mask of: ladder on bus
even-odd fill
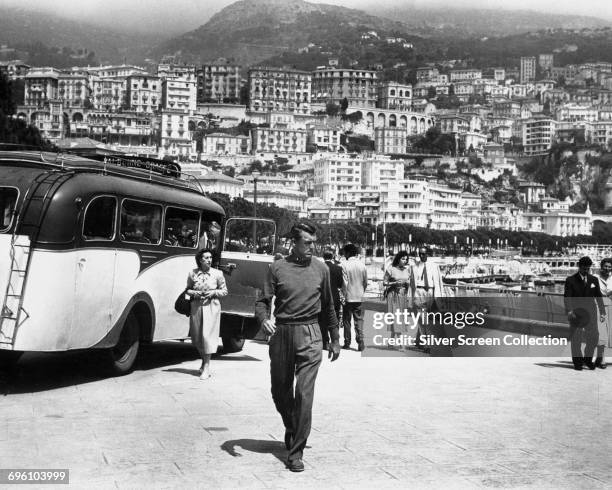
[[[33,247],[37,242],[42,225],[56,190],[75,173],[61,170],[54,170],[39,175],[32,182],[25,193],[20,212],[16,213],[16,222],[11,239],[10,252],[10,269],[0,315],[0,346],[13,346],[16,334],[21,322],[23,314],[27,320],[29,316],[23,307],[24,294],[29,270],[31,264]],[[38,216],[38,220],[34,222],[27,222],[22,220],[33,217]]]

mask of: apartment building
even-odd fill
[[[58,98],[62,101],[64,109],[73,108],[83,108],[87,100],[90,100],[89,76],[85,73],[61,73],[58,78]]]
[[[493,103],[492,110],[494,117],[504,117],[512,119],[517,119],[521,117],[521,106],[520,102],[511,100],[501,100]]]
[[[404,127],[380,127],[375,129],[375,152],[383,154],[404,154],[407,152],[408,140],[408,130]]]
[[[251,139],[249,136],[241,135],[234,135],[223,133],[211,133],[213,134],[208,134],[203,137],[202,148],[203,153],[211,155],[214,154],[227,154],[234,155],[247,154],[251,153]]]
[[[305,153],[307,142],[307,131],[303,129],[299,129],[288,127],[277,126],[268,128],[259,127],[252,130],[252,148],[254,152],[298,153]]]
[[[599,112],[596,107],[571,103],[565,104],[559,107],[555,110],[555,117],[557,121],[571,121],[569,122],[581,121],[594,122],[598,120]]]
[[[437,68],[431,67],[421,67],[416,69],[416,77],[417,83],[428,83],[438,78],[439,72]]]
[[[172,79],[177,79],[196,80],[196,66],[189,64],[161,63],[157,65],[157,75],[161,80]]]
[[[340,150],[341,146],[341,140],[342,130],[341,126],[316,123],[307,124],[307,143],[310,148],[325,151],[336,152]]]
[[[482,70],[476,69],[455,69],[450,71],[450,83],[465,82],[472,82],[482,78]]]
[[[446,230],[462,229],[461,216],[461,190],[451,189],[445,185],[423,179],[403,179],[381,182],[380,187],[381,196],[380,203],[379,222],[384,221],[388,223],[405,223],[433,229]]]
[[[50,100],[58,99],[59,91],[58,92],[59,84],[60,71],[54,68],[49,67],[35,68],[27,73],[24,78],[24,105],[29,106],[41,106]]]
[[[551,147],[555,136],[556,120],[543,117],[534,117],[521,121],[521,129],[524,152],[527,155],[545,154]]]
[[[127,65],[123,64],[121,65],[110,65],[95,67],[90,67],[84,68],[90,75],[102,78],[120,78],[124,79],[128,76],[135,74],[147,74],[147,69],[134,65]]]
[[[195,141],[192,141],[191,134],[189,130],[189,117],[183,110],[177,109],[164,109],[161,114],[160,137],[160,145],[165,155],[188,158],[195,153]]]
[[[376,71],[372,70],[343,69],[331,68],[324,68],[313,71],[312,78],[312,84],[313,102],[320,103],[333,102],[339,104],[346,98],[350,107],[375,108],[377,103],[378,95],[378,75]]]
[[[194,73],[188,72],[175,77],[168,77],[162,81],[162,108],[169,110],[176,110],[191,114],[195,113],[197,105],[196,94],[196,78]]]
[[[348,191],[356,188],[362,185],[362,164],[363,160],[360,155],[350,154],[329,154],[323,156],[319,159],[314,161],[314,196],[327,203],[334,203],[338,201],[346,201]]]
[[[550,70],[553,66],[554,62],[554,55],[551,53],[546,53],[544,54],[539,54],[538,59],[538,65],[542,71],[546,71]]]
[[[258,67],[249,69],[248,76],[249,98],[248,111],[263,113],[274,111],[291,112],[297,114],[310,114],[311,110],[312,76],[309,72],[268,67]]]
[[[520,83],[522,84],[530,82],[535,81],[536,77],[536,57],[520,57]]]
[[[218,172],[211,171],[195,176],[205,192],[210,193],[219,193],[226,194],[232,198],[240,197],[244,197],[244,189],[245,185],[243,181]]]
[[[162,85],[160,77],[149,75],[131,75],[126,78],[125,84],[126,88],[125,107],[130,110],[146,113],[153,113],[160,109],[162,98]]]
[[[197,74],[197,100],[201,103],[211,102],[224,103],[238,103],[240,100],[241,78],[241,70],[240,66],[223,63],[214,63],[212,64],[204,64]]]
[[[5,75],[8,79],[13,80],[25,77],[29,70],[30,70],[31,66],[26,64],[19,60],[13,60],[9,61],[0,61],[0,74]]]
[[[585,213],[571,213],[558,211],[541,214],[542,231],[547,234],[565,237],[567,236],[588,235],[592,235],[592,214],[588,208]]]
[[[119,78],[105,78],[93,77],[91,80],[91,85],[92,101],[94,109],[100,111],[115,112],[119,111],[124,101],[124,97],[125,93],[124,88],[125,87],[124,80]]]
[[[410,111],[412,108],[412,85],[408,84],[401,84],[394,82],[385,82],[378,87],[378,108],[403,111]]]

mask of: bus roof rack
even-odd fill
[[[189,188],[200,193],[205,194],[200,182],[193,176],[182,172],[179,163],[147,157],[128,155],[81,155],[77,153],[48,150],[35,146],[6,143],[0,143],[0,151],[7,152],[20,152],[29,153],[31,158],[33,152],[38,153],[35,157],[37,162],[62,168],[73,168],[87,166],[87,161],[94,161],[103,164],[103,171],[114,173],[114,167],[120,167],[131,170],[136,170],[136,172],[128,171],[127,175],[153,181],[154,176],[158,183],[160,177],[167,183]]]
[[[179,164],[175,162],[140,156],[124,155],[93,155],[85,158],[103,162],[105,166],[105,171],[107,165],[114,165],[126,168],[143,170],[148,171],[150,177],[154,174],[174,180],[174,181],[192,188],[204,194],[204,192],[199,182],[194,176],[187,174],[181,172],[181,168]]]

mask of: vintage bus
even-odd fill
[[[194,257],[197,249],[207,247],[215,249],[219,258],[215,265],[225,272],[229,294],[222,302],[221,335],[225,352],[241,350],[244,339],[255,335],[254,304],[273,254],[276,239],[274,221],[227,218],[222,208],[206,196],[196,180],[182,174],[177,164],[162,165],[139,159],[107,157],[100,161],[69,155],[24,151],[0,151],[0,207],[3,217],[0,223],[0,289],[2,304],[0,323],[0,361],[11,362],[25,351],[57,352],[80,349],[99,349],[113,374],[122,374],[131,371],[141,343],[188,337],[188,319],[174,311],[174,301],[185,287],[188,271],[196,267]]]

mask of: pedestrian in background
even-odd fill
[[[355,244],[350,243],[344,246],[344,253],[346,260],[342,263],[343,275],[343,284],[342,289],[345,301],[343,308],[342,318],[344,337],[344,349],[350,349],[351,341],[351,320],[354,324],[356,340],[358,345],[358,350],[362,352],[365,348],[363,336],[363,320],[362,299],[367,288],[367,271],[365,266],[358,256],[359,251]]]
[[[597,310],[599,310],[599,322],[605,321],[606,317],[599,280],[589,272],[593,262],[589,257],[585,256],[580,258],[578,262],[578,272],[568,277],[565,282],[564,293],[564,302],[570,328],[569,336],[571,347],[572,361],[576,370],[582,370],[585,365],[591,370],[596,369],[592,359],[598,340],[598,325]],[[582,339],[584,333],[586,343],[583,355],[582,349]]]
[[[326,250],[323,255],[324,261],[329,269],[330,275],[330,283],[332,296],[334,304],[334,309],[338,322],[340,322],[340,315],[342,299],[341,298],[341,290],[343,283],[343,274],[342,267],[337,264],[334,260],[334,253],[330,250]],[[322,331],[323,339],[323,347],[326,351],[329,343],[329,332],[327,330]]]
[[[604,258],[600,263],[600,272],[597,276],[601,292],[604,299],[604,305],[607,311],[608,307],[612,306],[612,258]],[[611,320],[610,315],[606,314],[604,319],[598,323],[598,340],[596,350],[595,366],[601,369],[606,369],[605,352],[605,347],[608,341],[610,333],[610,324]]]
[[[321,328],[327,329],[330,335],[329,358],[334,362],[340,353],[337,319],[334,312],[328,267],[320,261],[312,258],[312,251],[316,238],[316,229],[308,223],[298,223],[292,227],[291,234],[293,245],[292,253],[288,257],[274,261],[269,268],[262,295],[256,303],[256,318],[263,329],[270,336],[269,351],[271,366],[271,388],[273,400],[285,426],[285,445],[288,451],[287,467],[290,471],[299,472],[304,471],[303,453],[311,428],[313,399],[315,383],[322,356],[322,341]],[[273,297],[275,321],[270,320]]]
[[[187,283],[187,293],[191,299],[190,328],[189,332],[192,342],[196,347],[202,360],[200,371],[200,379],[204,380],[211,377],[210,364],[211,355],[217,352],[220,327],[221,306],[219,299],[228,294],[224,277],[222,272],[212,267],[213,257],[214,252],[209,249],[202,249],[196,253],[195,258],[198,267],[189,272]]]
[[[387,311],[394,314],[398,311],[402,312],[411,308],[411,302],[412,292],[410,288],[412,282],[412,271],[408,264],[409,257],[407,251],[403,250],[398,252],[393,259],[392,263],[385,272],[383,280],[384,292],[384,296],[387,302]],[[407,332],[411,325],[407,325],[394,323],[390,326],[392,336],[397,336]]]
[[[428,250],[423,247],[418,250],[418,259],[411,268],[412,272],[411,277],[411,291],[413,295],[413,306],[416,311],[421,311],[428,312],[434,310],[436,295],[442,296],[444,292],[441,272],[438,265],[428,260]],[[421,335],[427,335],[431,334],[429,326],[426,321],[420,321],[417,330],[417,345]]]

